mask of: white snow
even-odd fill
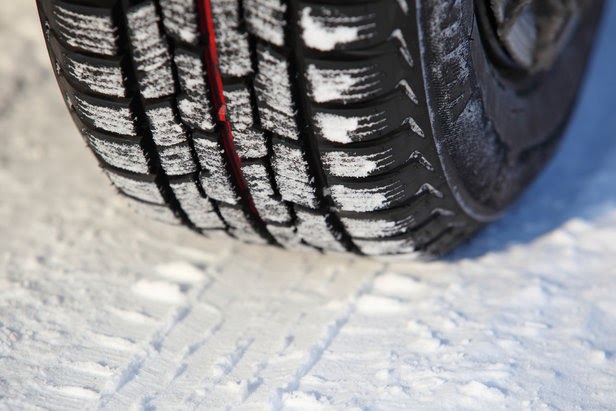
[[[170,64],[171,56],[165,45],[162,35],[157,24],[159,20],[154,3],[150,2],[145,2],[131,8],[127,14],[130,39],[134,46],[134,62],[139,74],[139,84],[142,96],[147,99],[153,99],[168,96],[174,93],[174,81]]]
[[[307,71],[307,78],[310,83],[311,95],[315,102],[320,103],[335,101],[341,101],[345,102],[358,101],[376,94],[381,91],[379,78],[379,73],[375,72],[375,68],[370,66],[351,69],[322,69],[313,64],[309,64]]]
[[[335,49],[338,45],[342,45],[355,42],[372,36],[376,24],[371,20],[375,17],[371,15],[361,16],[344,16],[328,15],[318,16],[314,14],[312,7],[304,7],[301,12],[300,25],[303,31],[302,37],[306,46],[323,51],[329,51]],[[321,6],[324,10],[328,10],[325,6]]]
[[[109,15],[85,14],[79,13],[62,6],[55,5],[53,12],[57,19],[57,22],[61,36],[68,44],[80,50],[86,51],[108,56],[114,56],[117,52],[117,47],[115,43],[117,38],[116,31],[111,18]]]
[[[286,24],[285,15],[287,5],[279,0],[244,0],[244,5],[245,17],[248,28],[251,33],[269,42],[281,47],[285,44],[284,36],[284,29]]]
[[[104,161],[113,166],[121,169],[137,173],[144,174],[148,174],[148,166],[146,158],[138,142],[136,141],[129,143],[121,143],[107,139],[100,138],[90,133],[86,133],[91,147]]]
[[[76,104],[76,110],[83,118],[87,119],[97,128],[109,132],[125,136],[132,136],[137,135],[133,121],[133,115],[128,106],[124,107],[111,107],[88,101],[81,97],[75,95],[74,100]]]
[[[123,75],[120,66],[116,66],[111,64],[105,65],[96,65],[86,62],[76,60],[65,54],[64,59],[65,59],[68,73],[79,82],[85,84],[91,91],[105,95],[119,97],[125,97],[126,93],[123,81]]]
[[[354,117],[344,116],[332,113],[326,113],[322,112],[315,115],[316,124],[322,136],[327,140],[336,143],[347,144],[353,142],[360,141],[386,128],[386,113],[382,112],[360,117]]]
[[[13,409],[149,409],[237,408],[260,409],[303,409],[319,406],[326,409],[611,409],[616,401],[616,193],[616,140],[614,54],[611,40],[616,36],[616,6],[609,2],[604,21],[607,25],[573,124],[555,161],[507,215],[449,258],[438,262],[381,262],[356,258],[287,252],[220,239],[207,240],[181,227],[170,227],[135,216],[109,186],[71,122],[51,72],[33,2],[0,1],[0,48],[6,56],[0,63],[0,126],[3,133],[0,163],[0,408]]]
[[[166,31],[178,37],[185,42],[193,45],[197,43],[199,36],[198,18],[195,3],[191,0],[161,0],[160,3],[163,14],[163,21]]]

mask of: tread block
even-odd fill
[[[351,103],[364,102],[374,98],[383,96],[395,89],[400,84],[405,83],[411,93],[415,94],[404,78],[409,72],[400,69],[401,65],[392,64],[392,56],[390,52],[369,58],[341,60],[307,59],[306,64],[306,74],[309,96],[314,103],[341,103],[346,104]]]
[[[249,75],[252,71],[252,65],[247,33],[239,31],[240,21],[238,0],[219,0],[211,2],[213,21],[215,30],[218,59],[220,72],[223,76],[230,77],[241,77]]]
[[[257,209],[262,219],[268,222],[282,223],[286,223],[290,222],[292,218],[286,205],[281,201],[275,197],[275,193],[271,183],[267,169],[263,162],[258,161],[248,164],[242,164],[242,171],[246,180],[254,202]]]
[[[341,4],[320,4],[315,1],[308,1],[300,3],[297,19],[301,37],[305,46],[312,49],[325,52],[336,50],[354,50],[372,47],[388,40],[391,35],[391,27],[400,27],[409,10],[405,1],[395,1],[391,0],[366,3],[339,5]]]
[[[270,233],[284,248],[292,250],[305,249],[306,247],[301,241],[301,237],[298,235],[296,227],[292,226],[285,225],[271,224],[271,223],[267,225],[267,228]]]
[[[326,141],[333,143],[344,144],[374,140],[396,131],[403,127],[409,128],[423,138],[424,132],[417,124],[416,120],[408,113],[413,113],[414,104],[406,94],[400,91],[379,104],[372,107],[368,107],[352,109],[318,109],[314,117],[315,129],[317,135]]]
[[[157,221],[171,225],[181,225],[181,221],[172,211],[168,206],[155,204],[144,202],[134,198],[128,197],[124,197],[124,200],[132,210],[138,214],[143,216],[148,219]]]
[[[213,108],[208,95],[208,88],[206,82],[206,71],[200,56],[182,49],[177,49],[174,57],[174,61],[176,65],[182,93],[178,99],[178,107],[183,121],[193,128],[204,131],[211,131],[215,129],[215,124],[212,115]]]
[[[284,29],[286,25],[285,15],[287,6],[281,0],[244,0],[244,13],[249,32],[259,38],[275,45],[281,47],[285,44],[284,33]]]
[[[56,60],[56,70],[58,70],[58,63],[64,76],[68,79],[84,88],[89,92],[106,96],[122,98],[126,96],[126,92],[120,58],[99,58],[85,55],[68,49],[60,44],[55,34],[52,31],[48,37],[50,49]]]
[[[297,215],[297,228],[299,236],[308,244],[314,247],[326,250],[341,252],[347,251],[340,242],[338,238],[334,237],[325,216],[320,214],[298,208],[296,211]]]
[[[288,71],[288,65],[285,59],[274,51],[260,45],[257,50],[258,58],[258,74],[255,80],[255,87],[257,91],[258,104],[263,128],[283,138],[298,140],[299,134],[295,118],[296,108],[291,96],[291,86]]]
[[[380,142],[375,142],[370,145],[363,145],[351,144],[344,146],[335,146],[321,145],[321,159],[326,173],[333,177],[350,177],[361,178],[383,174],[410,163],[418,163],[431,172],[435,170],[434,164],[438,164],[438,160],[427,154],[431,151],[421,139],[409,135],[408,131],[403,131]],[[414,137],[413,144],[408,143]]]
[[[158,104],[146,107],[146,114],[148,118],[153,139],[157,146],[168,146],[186,143],[187,139],[186,131],[183,126],[178,120],[175,115],[172,107],[170,103],[166,101]]]
[[[160,146],[158,149],[162,167],[165,172],[168,176],[176,176],[196,172],[198,168],[193,158],[190,146],[186,142],[171,146]]]
[[[106,56],[112,56],[117,55],[118,51],[117,44],[117,31],[113,23],[112,15],[110,9],[98,8],[71,4],[64,2],[57,2],[53,8],[53,14],[55,18],[54,27],[57,29],[59,36],[63,41],[76,50]]]
[[[171,56],[158,26],[159,19],[154,2],[147,1],[130,8],[127,13],[129,34],[133,50],[133,58],[137,69],[139,86],[144,99],[153,99],[172,95],[176,91],[171,66]]]
[[[105,170],[106,173],[114,186],[119,189],[122,193],[145,202],[156,204],[164,205],[165,202],[155,181],[155,175],[131,175],[128,173],[122,173],[118,171],[110,170]]]
[[[185,43],[192,45],[197,45],[200,35],[198,21],[198,14],[196,8],[196,4],[194,0],[160,0],[160,3],[163,15],[163,22],[166,32],[175,38]]]
[[[192,223],[199,229],[224,229],[225,225],[215,211],[212,204],[207,198],[202,196],[198,189],[197,184],[196,177],[191,177],[183,180],[171,180],[170,186],[176,197],[182,206],[182,208],[189,218]]]
[[[120,135],[129,136],[136,136],[136,130],[133,118],[133,114],[130,109],[128,102],[124,101],[109,101],[97,98],[80,93],[75,92],[70,100],[81,120],[89,127]]]
[[[250,159],[261,158],[267,156],[268,151],[266,138],[262,132],[255,128],[251,100],[250,92],[247,87],[243,86],[226,87],[224,92],[226,101],[227,115],[231,123],[235,147],[238,154],[241,158]]]
[[[316,195],[316,190],[314,182],[314,178],[310,175],[307,161],[302,150],[294,145],[274,140],[273,145],[274,155],[272,159],[272,164],[275,175],[275,179],[281,195],[284,200],[304,206],[313,209],[318,208],[318,201]]]
[[[134,138],[124,138],[106,135],[102,133],[88,130],[86,128],[83,132],[91,148],[99,158],[106,163],[113,167],[132,172],[142,174],[146,174],[149,172],[148,163],[143,151],[138,141]]]
[[[229,227],[230,234],[245,242],[263,245],[268,244],[268,241],[262,236],[254,230],[253,226],[247,218],[243,210],[237,207],[221,203],[219,205],[219,212]]]
[[[339,180],[333,179],[334,181],[330,187],[332,197],[336,205],[341,211],[370,212],[396,207],[412,199],[425,195],[431,195],[437,198],[443,198],[439,183],[445,184],[440,180],[436,180],[433,172],[426,169],[421,165],[413,163],[396,172],[370,179],[352,180],[347,179]]]
[[[208,197],[234,205],[238,203],[239,198],[234,188],[233,181],[226,168],[226,159],[222,148],[217,141],[215,141],[206,136],[194,133],[194,144],[201,166],[204,170],[201,174],[201,179],[202,185]]]
[[[347,232],[356,239],[371,239],[391,237],[406,233],[416,224],[414,217],[405,210],[397,215],[389,215],[385,217],[380,217],[371,215],[360,218],[356,218],[342,217],[341,220]]]

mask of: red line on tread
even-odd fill
[[[259,223],[264,223],[256,207],[241,169],[241,159],[235,147],[231,125],[227,115],[226,100],[224,94],[224,89],[219,67],[215,28],[210,0],[197,0],[199,16],[199,26],[201,34],[207,38],[206,46],[204,52],[204,56],[207,69],[207,75],[213,102],[214,111],[216,114],[216,121],[221,125],[221,132],[225,154],[230,164],[232,171],[241,194],[247,202],[251,213]]]

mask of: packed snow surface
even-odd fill
[[[611,41],[616,37],[616,6],[610,3],[597,52],[581,102],[559,155],[510,213],[448,259],[436,262],[382,262],[349,257],[291,253],[219,239],[206,240],[178,227],[170,227],[135,216],[115,193],[76,133],[52,76],[32,1],[2,1],[0,7],[0,207],[0,408],[220,409],[225,406],[258,409],[499,409],[507,406],[514,409],[609,409],[616,403],[616,122],[616,78],[612,75],[616,59]]]

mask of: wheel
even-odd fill
[[[576,99],[602,7],[601,0],[517,0],[413,2],[408,0],[38,0],[40,15],[53,67],[66,102],[80,131],[114,186],[137,211],[173,224],[182,224],[206,235],[226,234],[248,242],[265,243],[294,249],[311,248],[368,255],[409,254],[442,255],[501,214],[539,172],[555,148]]]

